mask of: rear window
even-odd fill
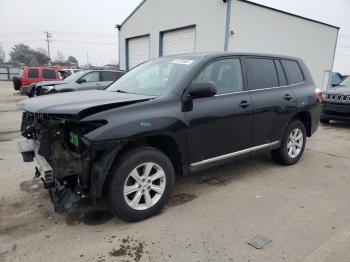
[[[115,81],[118,77],[118,76],[116,72],[101,72],[102,74],[102,81]]]
[[[287,83],[285,75],[283,69],[279,60],[275,60],[275,63],[278,75],[279,83],[280,86],[284,86],[288,84]]]
[[[275,87],[279,86],[277,73],[275,65],[273,59],[261,58],[246,58],[245,61],[247,71],[248,85],[250,90],[262,89],[267,88]]]
[[[56,79],[56,75],[55,70],[49,69],[42,69],[42,77],[45,79]]]
[[[28,72],[28,78],[39,78],[39,70],[37,69],[29,69]]]
[[[282,60],[282,64],[286,73],[288,82],[290,85],[300,83],[304,81],[304,77],[299,65],[296,61],[292,60]]]

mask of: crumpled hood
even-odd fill
[[[67,83],[62,80],[58,81],[42,81],[36,84],[38,86],[52,86],[59,85]]]
[[[79,84],[75,82],[71,82],[73,83],[64,83],[59,85],[55,85],[54,89],[58,92],[63,92],[61,91],[69,90],[82,91],[83,89],[87,89],[86,86]],[[97,89],[99,88],[95,88],[93,89]]]
[[[326,89],[325,94],[329,94],[346,95],[350,95],[350,86],[338,86],[340,87],[335,87],[327,90]]]
[[[72,92],[48,95],[32,98],[20,101],[17,105],[18,108],[31,113],[65,115],[78,115],[85,111],[85,116],[87,111],[92,113],[97,112],[130,104],[137,102],[146,101],[156,97],[154,96],[149,96],[133,94],[113,92],[98,90],[90,90],[88,91]]]

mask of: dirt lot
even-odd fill
[[[33,179],[34,164],[23,163],[16,147],[16,143],[21,140],[19,128],[21,114],[15,107],[16,102],[24,98],[13,94],[11,83],[0,81],[0,261],[206,261],[307,261],[350,262],[350,125],[334,123],[328,126],[321,126],[315,136],[308,140],[307,149],[300,163],[291,167],[278,166],[266,155],[241,161],[189,177],[177,177],[175,192],[169,204],[159,215],[140,223],[127,223],[114,216],[102,202],[92,205],[82,204],[75,214],[63,215],[54,213],[46,192],[38,181]],[[272,242],[259,251],[246,243],[257,235],[261,235],[270,238]]]

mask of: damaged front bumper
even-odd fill
[[[39,142],[35,141],[32,139],[28,139],[26,140],[18,143],[19,150],[22,155],[24,162],[32,162],[34,158],[36,162],[36,176],[40,178],[43,182],[45,186],[45,188],[48,188],[52,186],[54,181],[53,174],[53,170],[52,168],[45,158],[38,154],[39,144]]]
[[[32,139],[27,139],[29,140],[22,141],[18,143],[19,150],[22,155],[24,162],[32,162],[34,159],[36,163],[36,168],[35,177],[39,178],[43,182],[44,186],[48,191],[55,208],[55,211],[61,213],[70,210],[74,205],[82,197],[80,189],[77,193],[79,194],[74,194],[70,188],[67,188],[57,180],[54,179],[53,173],[53,169],[46,159],[39,154],[38,155],[38,151],[40,146],[39,142]]]
[[[93,200],[101,198],[105,180],[117,154],[122,147],[123,142],[111,143],[99,143],[97,147],[89,141],[89,143],[83,139],[81,133],[75,128],[77,124],[72,124],[62,120],[46,119],[29,119],[25,112],[22,122],[22,135],[28,139],[18,144],[19,150],[22,155],[24,162],[36,161],[35,176],[41,179],[46,189],[48,189],[50,197],[55,207],[55,211],[60,213],[68,211],[82,198],[89,198]],[[79,134],[79,142],[78,138],[72,139],[71,135],[73,132]]]

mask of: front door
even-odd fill
[[[77,90],[84,90],[99,89],[100,85],[100,75],[98,71],[93,71],[95,72],[90,72],[80,78],[86,80],[78,86]]]
[[[194,163],[227,154],[250,147],[252,112],[252,103],[249,93],[245,91],[240,57],[233,57],[216,60],[212,62],[205,67],[194,81],[202,82],[213,81],[216,85],[217,91],[217,95],[213,97],[194,99],[192,102],[192,110],[186,113],[186,117],[188,122],[188,144],[189,162]]]

